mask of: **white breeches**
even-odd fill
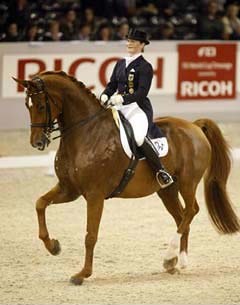
[[[139,107],[137,103],[132,103],[128,105],[122,105],[116,108],[121,111],[121,112],[124,116],[130,123],[133,129],[134,135],[135,140],[138,146],[142,145],[147,134],[148,128],[148,120],[146,115],[144,111]]]

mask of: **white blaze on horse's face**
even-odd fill
[[[48,144],[48,140],[44,130],[47,125],[48,120],[48,116],[46,110],[45,96],[43,93],[39,93],[41,94],[34,95],[31,97],[29,97],[28,104],[28,109],[30,114],[31,124],[31,134],[30,141],[32,146],[40,150],[44,150],[45,148]]]
[[[145,43],[141,42],[136,40],[128,39],[126,45],[127,49],[127,53],[128,52],[130,56],[134,56],[133,55],[141,53],[143,50]]]
[[[46,137],[44,130],[45,127],[47,122],[47,116],[46,109],[45,96],[44,92],[40,91],[34,86],[33,86],[31,82],[29,82],[26,93],[27,94],[26,99],[26,106],[29,111],[31,123],[31,131],[30,142],[33,147],[42,150],[47,146],[48,140]]]
[[[25,104],[29,111],[31,123],[31,131],[30,142],[32,146],[42,151],[50,142],[48,138],[45,133],[48,116],[46,109],[46,104],[44,91],[38,88],[33,81],[21,80],[13,77],[14,80],[22,86],[27,89],[26,93],[26,97]]]
[[[28,101],[28,106],[30,109],[33,105],[31,97],[30,97]]]

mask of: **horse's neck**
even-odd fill
[[[64,128],[67,128],[77,123],[82,120],[84,120],[98,112],[100,110],[100,106],[94,98],[94,97],[89,94],[85,91],[85,89],[80,90],[69,88],[69,90],[65,90],[65,93],[63,97],[63,121],[62,123]]]
[[[106,150],[109,145],[109,137],[117,137],[117,131],[111,112],[103,109],[100,104],[93,95],[86,91],[86,89],[76,88],[70,84],[69,87],[65,87],[64,90],[59,88],[59,92],[61,92],[63,110],[60,118],[60,127],[64,130],[63,134],[66,135],[61,138],[59,150],[67,157],[71,160],[82,151],[85,154],[80,158],[88,158],[88,152],[92,153],[91,148],[102,147]],[[108,141],[105,140],[107,136]]]

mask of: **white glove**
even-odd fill
[[[108,103],[107,102],[109,99],[108,95],[104,94],[103,93],[100,97],[100,102],[102,106],[104,106]]]
[[[123,95],[118,94],[116,95],[111,96],[110,101],[109,99],[110,104],[115,106],[120,105],[124,102],[124,100],[122,96]]]

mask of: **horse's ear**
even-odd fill
[[[13,79],[14,80],[21,85],[26,88],[27,88],[31,85],[30,82],[30,81],[25,80],[21,80],[14,77],[12,77]]]

